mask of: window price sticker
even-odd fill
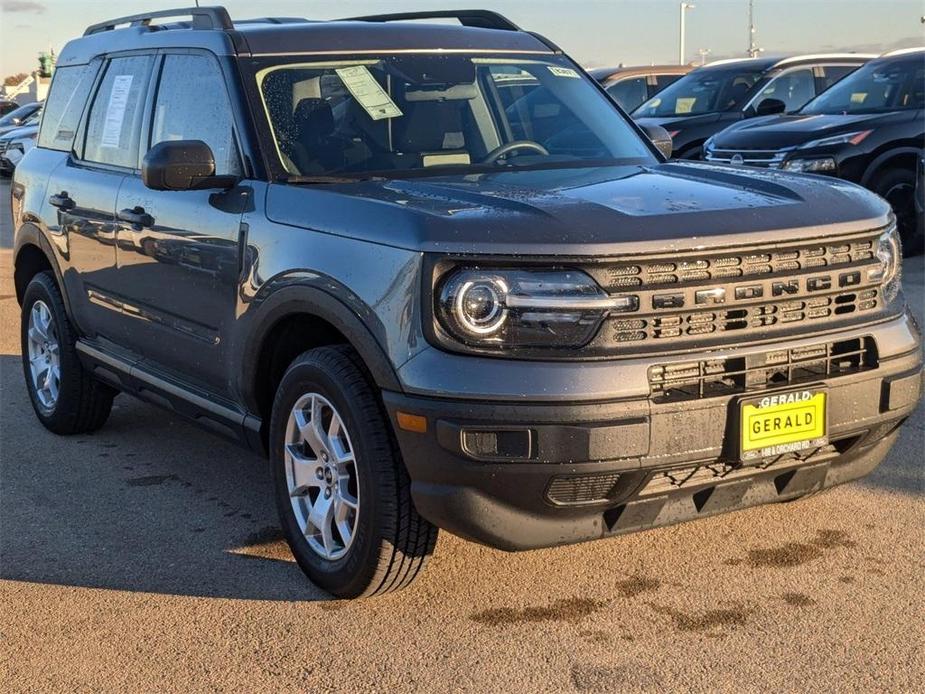
[[[335,71],[350,93],[373,120],[378,120],[403,116],[402,112],[392,100],[388,94],[375,79],[366,66],[360,65],[351,67],[337,68]]]

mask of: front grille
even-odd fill
[[[845,328],[880,319],[888,308],[882,293],[877,245],[881,229],[834,240],[759,246],[743,249],[689,252],[581,264],[581,269],[593,277],[604,290],[614,297],[633,296],[637,311],[608,314],[595,336],[582,349],[589,356],[652,354],[656,350],[664,353],[690,349],[700,349],[731,342],[755,342]]]
[[[591,503],[605,501],[613,497],[616,491],[616,486],[621,476],[619,473],[605,473],[600,474],[573,476],[565,476],[555,477],[551,482],[547,490],[547,498],[555,504],[565,505]]]
[[[635,287],[664,287],[696,282],[717,281],[727,282],[738,278],[781,275],[873,260],[875,251],[875,239],[870,238],[831,245],[814,245],[761,252],[714,255],[689,258],[677,261],[672,260],[634,263],[624,263],[607,266],[597,274],[605,289],[613,291],[625,291]]]
[[[780,167],[790,150],[742,150],[712,149],[706,151],[704,157],[706,161],[718,163],[731,163],[752,166],[775,168]]]
[[[816,297],[803,300],[764,304],[724,310],[677,313],[671,315],[646,318],[612,318],[606,325],[612,333],[610,339],[618,343],[629,343],[647,340],[664,340],[668,338],[697,337],[726,332],[786,325],[873,310],[880,304],[878,289],[869,289],[861,292],[850,292],[827,297]]]
[[[731,395],[770,388],[780,387],[857,373],[878,367],[878,359],[875,341],[869,336],[862,338],[770,351],[739,357],[721,358],[652,366],[648,373],[651,398],[657,402],[670,402]]]

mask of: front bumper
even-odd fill
[[[864,331],[884,346],[877,368],[781,389],[785,391],[810,387],[827,388],[829,403],[828,446],[740,466],[734,447],[738,432],[738,403],[743,394],[659,403],[648,395],[583,401],[549,401],[550,389],[545,389],[546,398],[514,403],[517,397],[476,399],[425,397],[387,392],[384,397],[412,483],[412,496],[422,516],[455,534],[502,549],[519,550],[573,543],[697,518],[763,503],[794,498],[866,475],[882,461],[898,436],[897,428],[914,409],[922,392],[922,353],[919,337],[908,315]],[[396,425],[398,411],[424,416],[428,424],[426,433],[407,432]],[[631,368],[619,362],[608,362],[613,373],[605,382],[633,383],[638,373],[621,377],[619,370]],[[532,381],[521,381],[524,393],[543,386],[544,369],[536,367]],[[898,332],[907,336],[905,344],[895,342]]]

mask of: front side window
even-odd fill
[[[826,90],[857,69],[858,65],[826,65],[821,68],[822,73],[821,83],[819,93]]]
[[[42,125],[38,138],[37,146],[62,151],[71,151],[76,131],[96,75],[98,64],[63,67],[56,69],[48,98],[44,107],[39,109],[42,119]],[[36,116],[32,113],[30,120]]]
[[[596,165],[617,162],[655,162],[650,149],[597,89],[564,59],[485,58],[462,55],[415,54],[337,61],[266,64],[255,75],[282,167],[288,175],[387,176],[498,169]]]
[[[633,110],[647,99],[647,81],[645,76],[641,76],[622,80],[606,87],[606,90],[623,109],[628,112]]]
[[[839,82],[805,106],[801,113],[812,114],[873,113],[893,110],[918,109],[925,107],[925,65],[920,55],[914,58],[885,62],[875,61],[860,68]]]
[[[153,56],[131,56],[112,59],[109,63],[90,110],[83,158],[88,161],[129,168],[138,168],[138,142],[142,119],[144,98],[153,60]]]
[[[643,104],[632,114],[637,117],[655,117],[690,116],[734,109],[744,104],[752,89],[762,76],[762,72],[738,67],[723,68],[713,68],[693,71],[670,85]]]
[[[234,125],[227,91],[218,63],[211,57],[199,54],[166,55],[157,92],[150,145],[169,140],[201,140],[211,148],[215,161],[217,175],[238,175],[242,172],[233,134]]]
[[[787,112],[793,111],[801,107],[815,95],[815,78],[811,68],[807,68],[789,71],[780,75],[767,84],[751,102],[756,107],[766,99],[774,99],[783,102]]]

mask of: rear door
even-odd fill
[[[41,132],[40,146],[49,147],[58,142],[68,142],[69,154],[50,176],[46,196],[51,232],[61,236],[64,259],[64,283],[77,324],[89,336],[119,342],[119,306],[116,295],[116,234],[115,205],[119,189],[124,179],[137,165],[137,148],[144,102],[153,59],[152,55],[134,55],[114,58],[104,62],[85,124],[75,136],[76,119],[58,123],[51,111],[59,106],[50,102],[47,124]],[[54,80],[61,80],[64,67],[59,70]]]
[[[218,393],[227,391],[224,337],[228,323],[234,320],[238,271],[238,248],[242,212],[249,190],[241,185],[230,190],[158,191],[145,188],[138,171],[126,176],[115,207],[120,221],[117,236],[118,292],[125,300],[127,309],[123,315],[127,345],[157,370]],[[215,56],[200,50],[165,51],[159,56],[152,105],[142,140],[142,152],[165,140],[202,140],[211,147],[216,163],[216,174],[242,176],[242,166],[225,73]]]

